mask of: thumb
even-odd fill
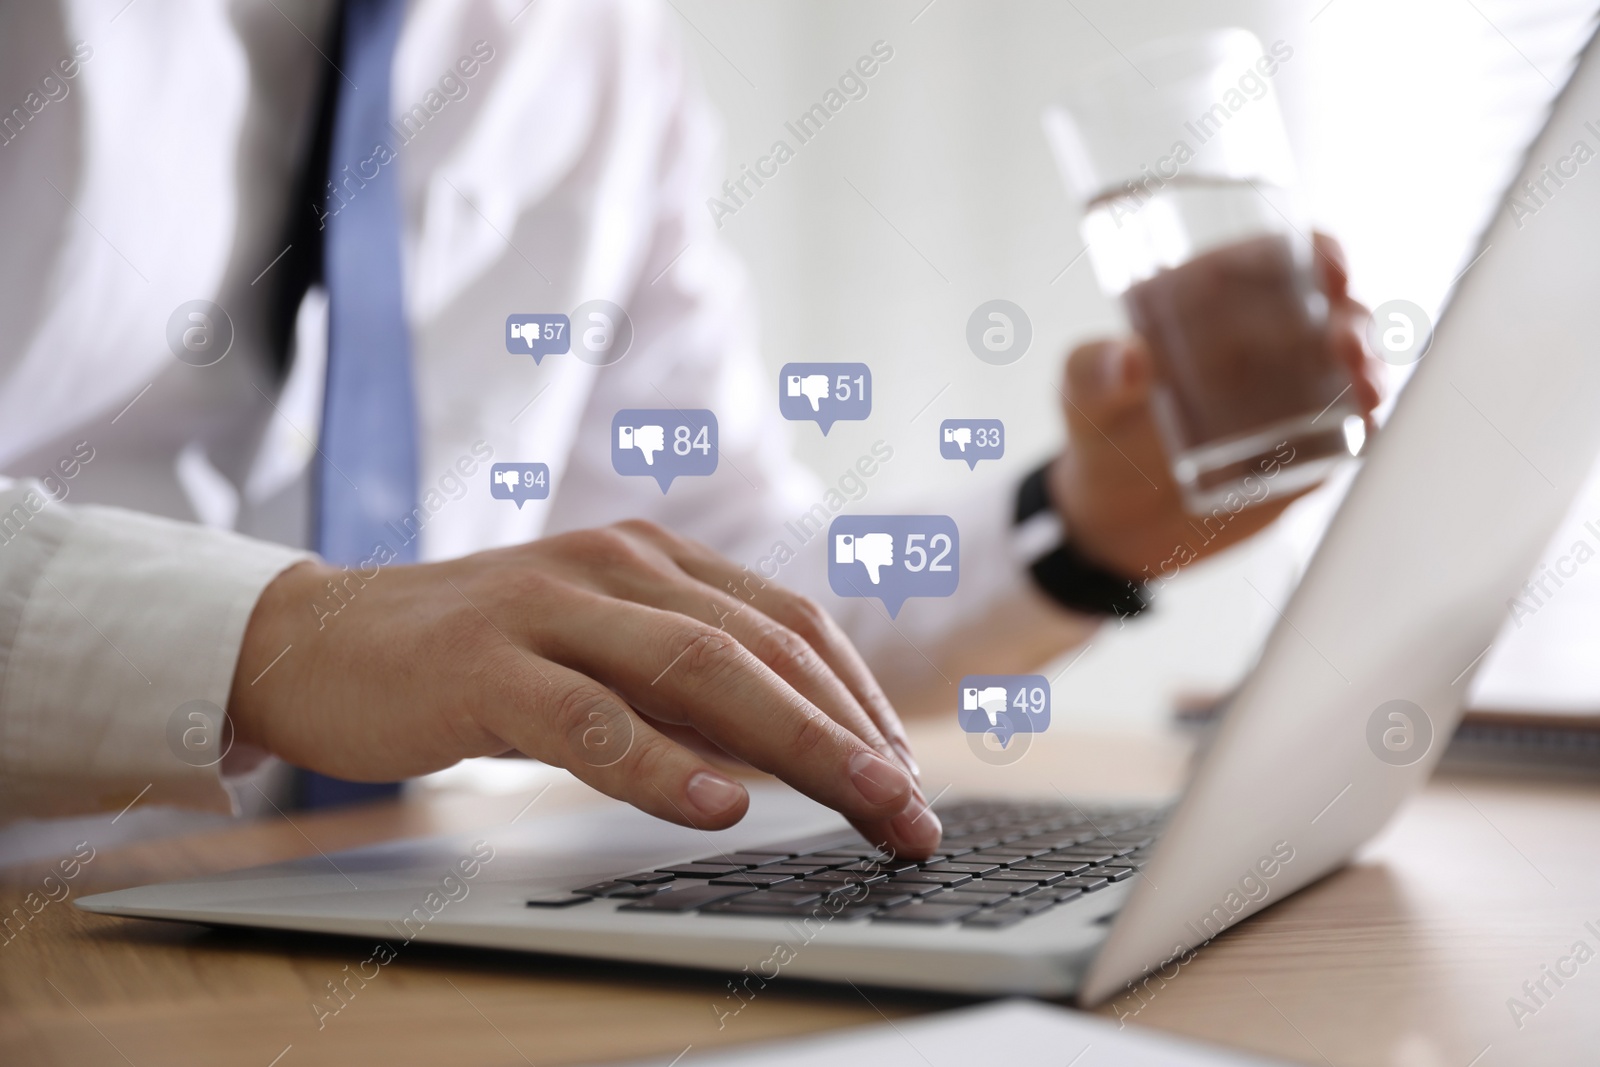
[[[1134,336],[1123,339],[1104,339],[1081,345],[1070,353],[1066,362],[1063,393],[1067,401],[1066,415],[1070,424],[1090,423],[1085,429],[1097,428],[1103,431],[1126,416],[1144,410],[1151,374],[1150,354],[1138,337]]]

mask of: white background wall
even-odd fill
[[[1066,347],[1117,326],[1117,311],[1097,290],[1078,237],[1077,222],[1040,133],[1039,113],[1076,69],[1150,38],[1212,26],[1241,25],[1295,50],[1274,81],[1284,108],[1312,218],[1347,243],[1357,294],[1372,305],[1399,296],[1433,309],[1468,258],[1476,232],[1586,33],[1594,0],[1211,0],[881,0],[671,0],[707,90],[725,117],[728,175],[792,136],[783,127],[813,104],[879,39],[895,49],[862,99],[850,103],[723,226],[722,233],[747,259],[761,297],[764,347],[773,369],[792,359],[862,360],[875,370],[875,408],[869,423],[838,423],[825,440],[809,425],[796,425],[799,452],[830,480],[879,436],[895,444],[894,485],[875,486],[865,506],[877,509],[897,493],[929,500],[974,477],[1013,479],[1060,444],[1058,376]],[[1190,570],[1167,591],[1154,617],[1103,635],[1056,683],[1056,720],[1121,728],[1156,725],[1179,695],[1222,690],[1245,670],[1275,616],[1240,577],[1282,601],[1331,502],[1324,493],[1257,545]],[[965,322],[976,305],[995,296],[1015,301],[1031,315],[1035,339],[1026,357],[1008,368],[984,365],[964,345]],[[938,457],[938,420],[961,415],[1002,417],[1007,427],[1007,458],[973,472]]]

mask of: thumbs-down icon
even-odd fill
[[[1007,691],[1002,685],[980,688],[966,688],[962,690],[962,710],[967,711],[981,710],[986,713],[990,726],[998,726],[998,715],[1005,711],[1007,704]]]
[[[830,391],[828,377],[824,374],[810,374],[806,375],[788,375],[786,379],[786,394],[790,397],[805,397],[809,402],[813,412],[820,412],[820,400],[828,397]]]
[[[646,464],[653,466],[655,453],[664,450],[664,428],[659,425],[646,425],[638,427],[618,426],[618,446],[622,449],[637,449],[643,453]]]
[[[948,443],[955,443],[961,452],[966,452],[966,446],[972,442],[972,428],[968,425],[958,427],[946,427],[943,431],[943,440]]]
[[[894,565],[894,540],[891,534],[878,532],[857,535],[841,534],[835,537],[835,552],[836,562],[843,564],[859,562],[866,568],[870,582],[874,585],[880,584],[881,568]]]

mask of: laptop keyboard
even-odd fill
[[[938,853],[923,862],[901,860],[864,842],[854,831],[845,831],[669,865],[527,900],[530,907],[571,907],[604,900],[625,901],[617,911],[803,919],[813,915],[891,923],[938,925],[958,923],[974,929],[1000,929],[1134,876],[1144,864],[1165,815],[1165,808],[1131,808],[973,799],[938,809],[946,830]]]

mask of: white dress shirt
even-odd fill
[[[291,375],[277,382],[267,344],[268,300],[331,42],[333,7],[327,0],[56,1],[11,8],[0,48],[0,213],[7,237],[0,255],[0,710],[0,818],[105,810],[133,799],[227,810],[217,767],[191,768],[168,747],[172,714],[193,699],[225,706],[247,618],[263,585],[305,553],[307,462],[316,445],[325,352],[326,301],[315,291],[300,305]],[[827,486],[789,456],[773,379],[759,358],[752,301],[739,266],[719,242],[705,202],[717,168],[715,120],[686,72],[666,4],[636,0],[413,0],[396,54],[390,100],[410,139],[396,138],[406,283],[420,419],[421,558],[433,560],[636,516],[650,518],[818,599],[838,616],[894,696],[952,690],[953,671],[992,650],[1059,649],[1084,636],[1088,623],[1050,607],[1029,585],[1011,535],[1009,495],[893,503],[894,460],[868,456],[859,479]],[[829,593],[822,535],[802,544],[794,530],[844,511],[949,513],[961,528],[960,589],[948,600],[912,600],[892,622],[877,604]],[[679,479],[664,496],[654,481],[618,477],[610,467],[609,426],[618,408],[712,408],[720,423],[720,465],[712,477]],[[626,308],[635,338],[621,362],[600,368],[566,354],[534,360],[505,350],[508,314],[566,311],[600,297]],[[180,362],[168,345],[169,316],[196,298],[222,306],[235,334],[226,357],[207,367]],[[493,461],[548,463],[552,496],[522,507],[490,497],[486,463],[462,480],[457,461],[491,452]]]

